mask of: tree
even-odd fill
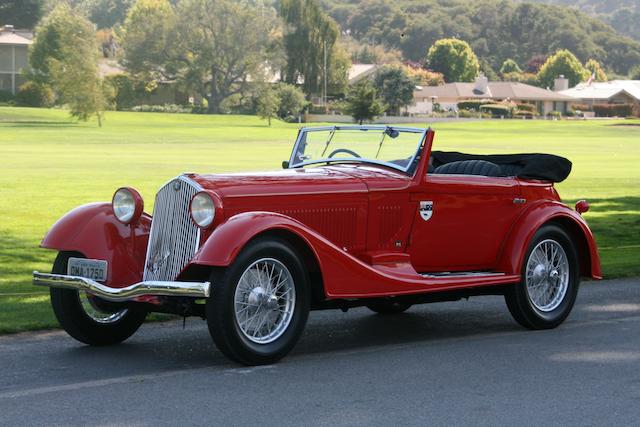
[[[134,0],[84,0],[84,5],[87,10],[89,18],[92,22],[96,24],[97,28],[102,29],[111,28],[123,22],[127,14],[127,12],[134,2]]]
[[[473,81],[477,75],[479,70],[479,65],[478,60],[467,42],[454,38],[449,39],[441,39],[437,41],[432,45],[427,54],[427,65],[434,71],[443,73],[446,82],[466,82]]]
[[[59,3],[37,28],[36,36],[30,52],[30,62],[35,80],[49,84],[57,94],[60,101],[68,105],[72,116],[84,121],[95,115],[102,126],[103,111],[107,108],[107,99],[103,83],[98,74],[98,63],[99,53],[93,25],[73,9],[66,3]]]
[[[333,69],[340,64],[335,61],[339,59],[340,52],[336,50],[336,43],[339,33],[339,28],[334,20],[322,11],[316,0],[281,0],[280,5],[280,14],[285,24],[284,45],[287,61],[284,74],[284,79],[287,83],[296,84],[301,77],[304,81],[303,88],[307,94],[319,93],[323,88],[325,58],[329,75]],[[342,64],[350,60],[346,54],[342,54],[343,58]]]
[[[122,61],[124,66],[135,76],[142,81],[147,81],[164,79],[171,80],[175,78],[167,64],[171,62],[175,47],[171,40],[176,24],[176,19],[173,8],[168,0],[137,0],[128,13],[122,28],[118,34],[124,53]]]
[[[285,83],[279,83],[277,86],[277,95],[280,101],[278,112],[278,116],[283,119],[289,116],[298,116],[306,105],[305,95],[298,87]]]
[[[479,71],[483,73],[487,78],[490,81],[496,81],[500,80],[499,76],[498,75],[493,69],[488,61],[483,58],[478,58],[479,64]]]
[[[272,118],[277,117],[280,105],[280,99],[275,91],[270,84],[266,84],[259,94],[257,101],[257,106],[256,110],[257,114],[260,118],[268,120],[268,125],[270,128]]]
[[[125,52],[125,64],[134,75],[179,82],[180,86],[193,91],[208,99],[208,113],[219,113],[224,100],[231,96],[244,93],[248,88],[249,81],[258,82],[263,79],[267,68],[273,68],[278,61],[280,54],[278,41],[280,33],[275,9],[260,4],[240,2],[229,0],[181,0],[175,10],[167,0],[138,0],[129,13],[125,21],[122,39],[122,45]]]
[[[500,74],[505,75],[503,74],[512,73],[521,73],[522,71],[518,64],[513,60],[512,59],[508,59],[503,62],[503,63],[500,69]]]
[[[631,69],[629,76],[629,79],[634,80],[640,80],[640,64]]]
[[[606,74],[602,68],[599,62],[594,59],[590,59],[585,63],[584,68],[591,74],[595,74],[595,81],[607,81],[608,79]]]
[[[387,106],[387,111],[393,115],[399,115],[401,108],[412,103],[413,99],[413,93],[415,89],[415,81],[407,74],[403,68],[396,66],[385,66],[376,72],[373,81],[373,85],[382,100]]]
[[[589,72],[584,68],[580,62],[570,51],[564,49],[556,52],[554,55],[550,56],[540,69],[537,76],[540,83],[543,87],[553,87],[555,79],[562,75],[569,80],[569,85],[572,87],[588,78]]]
[[[531,57],[527,62],[525,66],[525,72],[537,74],[542,66],[547,60],[549,56],[542,54],[538,54]]]
[[[23,28],[32,29],[38,22],[42,15],[43,0],[4,0],[0,2],[0,25],[10,24],[17,28]]]
[[[346,101],[345,111],[352,116],[355,121],[361,124],[366,120],[372,120],[376,117],[384,113],[385,107],[379,98],[374,87],[369,80],[364,79],[359,82],[352,88]]]

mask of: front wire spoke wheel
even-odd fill
[[[96,298],[96,297],[85,292],[79,291],[78,296],[81,306],[86,315],[96,322],[102,324],[109,324],[116,323],[126,316],[128,309],[124,308],[114,311],[101,307],[100,303]]]
[[[529,298],[534,307],[542,312],[550,312],[554,310],[561,304],[565,297],[568,288],[569,280],[569,262],[566,253],[560,244],[554,240],[548,239],[540,242],[535,246],[528,260],[526,268],[526,287]]]
[[[246,339],[257,344],[267,344],[279,339],[287,329],[293,316],[296,300],[296,295],[293,277],[288,268],[279,260],[272,258],[261,258],[248,266],[242,274],[235,291],[234,302],[234,309],[235,319],[240,330]]]

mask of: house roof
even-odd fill
[[[449,83],[438,86],[425,86],[415,92],[415,96],[424,97],[428,97],[435,96],[443,98],[450,98],[467,99],[471,98],[486,99],[503,99],[541,101],[567,101],[576,100],[572,96],[544,89],[518,82],[489,82],[487,90],[483,92],[476,90],[476,83],[468,83],[458,82],[456,83]]]
[[[380,66],[376,64],[359,64],[355,63],[357,64],[352,64],[348,72],[348,80],[349,84],[354,83],[371,74],[376,71]]]
[[[607,100],[621,93],[626,93],[630,96],[640,101],[640,80],[611,80],[613,81],[601,82],[593,82],[589,85],[585,83],[580,83],[573,88],[562,91],[560,93],[586,100]]]
[[[10,25],[6,25],[1,27],[0,28],[0,44],[2,45],[27,46],[33,43],[32,41],[33,37],[33,33],[27,30],[23,30],[15,29]]]
[[[113,75],[122,74],[126,72],[126,70],[116,62],[112,60],[105,59],[101,59],[98,63],[98,72],[101,77],[105,77]]]

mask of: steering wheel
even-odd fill
[[[351,150],[343,148],[339,148],[331,152],[328,156],[328,158],[332,158],[335,155],[339,153],[346,153],[358,158],[361,158],[361,156],[355,152]]]

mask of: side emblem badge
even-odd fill
[[[421,217],[424,221],[428,221],[432,216],[433,212],[433,202],[431,201],[420,201],[419,212]]]

